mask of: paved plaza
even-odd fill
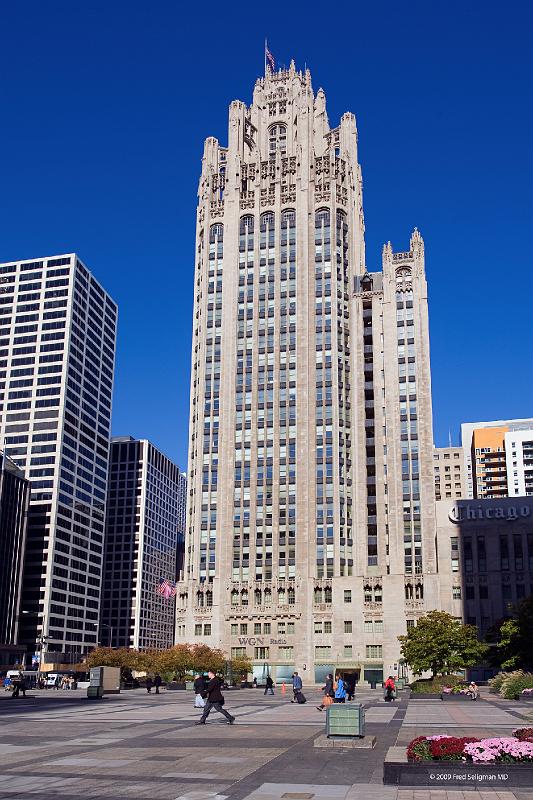
[[[89,702],[83,692],[30,691],[26,700],[0,696],[0,797],[15,800],[78,800],[82,798],[129,800],[145,798],[168,800],[487,800],[533,800],[533,787],[530,791],[448,791],[399,789],[382,786],[383,761],[389,746],[405,744],[417,735],[440,732],[456,735],[510,735],[513,728],[528,721],[523,706],[497,701],[490,695],[476,703],[443,703],[439,700],[422,701],[402,699],[391,705],[383,703],[381,691],[362,690],[355,699],[366,706],[366,733],[377,738],[376,748],[350,750],[313,747],[315,738],[324,733],[325,715],[315,709],[320,697],[318,691],[305,689],[309,701],[304,707],[290,703],[290,694],[265,697],[259,689],[226,692],[226,706],[237,719],[232,727],[214,712],[205,726],[194,726],[201,713],[193,708],[193,693],[163,691],[159,696],[138,690]]]

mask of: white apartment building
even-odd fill
[[[2,395],[0,418],[0,444],[32,482],[19,630],[19,642],[35,649],[36,637],[45,637],[44,656],[49,661],[72,663],[96,644],[102,572],[104,525],[117,318],[117,306],[75,254],[0,264],[0,376]]]
[[[485,474],[484,470],[499,467],[499,472],[504,475],[507,473],[507,486],[503,486],[503,496],[514,496],[516,486],[514,478],[519,476],[511,475],[512,493],[507,466],[506,433],[525,431],[526,438],[533,429],[533,418],[525,418],[523,419],[499,420],[494,421],[465,423],[461,424],[461,444],[463,449],[464,465],[464,476],[466,487],[466,497],[473,499],[476,495],[476,471],[475,454],[473,454],[473,439],[477,430],[481,436],[485,429],[501,428],[501,434],[501,453],[498,459],[498,464],[493,467],[490,463],[485,464],[484,454],[479,454],[481,470],[478,466],[478,473]],[[491,448],[486,448],[488,452],[492,451],[495,443],[491,443]],[[519,480],[519,489],[523,485]],[[511,466],[513,461],[518,459],[511,459]],[[513,468],[512,472],[519,471]],[[520,436],[516,441],[520,441]]]
[[[505,445],[508,491],[508,497],[533,495],[533,427],[528,430],[512,430],[505,433]]]
[[[292,65],[257,80],[251,106],[237,100],[230,104],[227,147],[211,136],[205,141],[197,213],[190,427],[188,520],[184,579],[178,589],[177,642],[201,638],[234,657],[247,654],[259,679],[269,670],[280,683],[296,669],[312,684],[334,668],[371,685],[400,670],[398,636],[427,611],[440,606],[435,538],[436,530],[428,319],[423,237],[415,230],[406,251],[394,252],[390,243],[383,248],[381,270],[369,270],[365,254],[361,170],[358,160],[358,137],[354,114],[344,113],[337,127],[329,125],[324,90],[313,91],[310,71],[300,72]]]

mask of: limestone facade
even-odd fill
[[[415,229],[406,252],[394,252],[390,243],[383,248],[382,271],[369,271],[366,267],[361,173],[355,116],[345,112],[337,127],[329,127],[324,91],[313,92],[309,71],[298,73],[293,62],[288,70],[268,73],[256,83],[251,107],[237,100],[230,104],[227,148],[213,138],[206,139],[198,195],[191,397],[187,535],[184,577],[177,590],[177,641],[203,641],[226,650],[228,656],[249,655],[259,680],[269,670],[279,683],[297,669],[308,684],[320,681],[325,673],[336,668],[372,683],[399,669],[399,637],[423,612],[440,606],[437,567],[427,293],[423,239]]]

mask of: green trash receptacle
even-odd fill
[[[92,699],[99,699],[103,697],[104,691],[103,686],[89,686],[87,689],[87,698]]]
[[[340,704],[334,704],[327,707],[326,722],[326,734],[328,738],[337,737],[349,738],[364,737],[365,721],[365,707],[361,704],[352,704],[348,705]]]

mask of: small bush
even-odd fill
[[[527,673],[521,670],[518,670],[507,674],[500,688],[500,695],[506,699],[518,699],[522,690],[526,688],[533,688],[533,673]]]
[[[432,757],[430,749],[430,744],[425,736],[420,736],[411,741],[407,749],[407,756],[409,761],[427,761],[432,760]]]
[[[454,675],[446,675],[428,679],[419,679],[415,681],[410,685],[411,689],[414,694],[423,693],[441,694],[444,687],[452,687],[462,682],[462,679]]]
[[[463,752],[465,744],[477,742],[478,740],[474,737],[455,737],[451,736],[430,741],[430,749],[431,755],[434,760],[454,761],[459,761],[463,759]]]
[[[497,692],[499,692],[501,688],[502,684],[507,677],[508,673],[503,672],[499,672],[495,677],[488,679],[488,685]]]
[[[512,735],[520,741],[533,741],[533,727],[526,727],[524,728],[520,728],[513,730]]]

